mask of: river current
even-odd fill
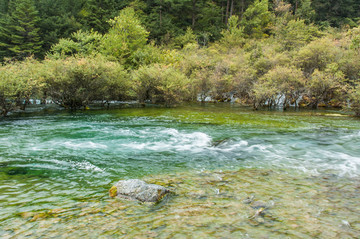
[[[45,237],[74,238],[85,236],[89,238],[110,237],[210,238],[282,238],[295,237],[307,238],[350,238],[360,236],[360,179],[360,121],[345,114],[326,110],[305,112],[253,111],[228,105],[196,106],[174,108],[143,108],[73,112],[62,111],[49,113],[41,112],[11,116],[0,121],[0,238],[28,237],[33,238]],[[140,178],[169,187],[177,192],[159,204],[153,205],[109,199],[107,191],[118,179]],[[256,203],[261,204],[264,211],[259,212]]]

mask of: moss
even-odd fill
[[[117,196],[117,187],[116,186],[112,186],[109,191],[109,196],[113,198],[113,197]]]

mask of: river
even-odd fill
[[[108,110],[37,112],[11,116],[0,121],[0,238],[77,238],[81,237],[92,238],[279,238],[359,238],[360,232],[360,120],[345,114],[330,110],[308,111],[256,111],[227,104],[197,105],[174,108],[139,108]],[[108,198],[108,190],[118,179],[141,178],[148,182],[162,184],[175,192],[157,205]]]

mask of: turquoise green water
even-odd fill
[[[329,111],[293,112],[261,111],[256,112],[228,105],[167,108],[149,108],[100,111],[37,113],[14,116],[0,121],[0,237],[10,238],[23,237],[77,237],[87,235],[95,238],[116,235],[120,237],[204,237],[256,237],[265,236],[276,237],[289,235],[312,238],[311,232],[317,232],[316,236],[325,238],[341,236],[353,237],[360,236],[359,204],[360,152],[360,121],[352,117]],[[156,207],[152,206],[108,199],[107,191],[115,181],[125,178],[143,178],[172,188],[178,193]],[[266,218],[269,213],[251,218],[256,209],[243,203],[236,204],[252,194],[272,205],[268,210],[283,217],[282,221]],[[217,204],[203,214],[184,214],[184,206],[201,211],[199,200],[205,205],[213,203]],[[310,220],[320,211],[330,211],[325,219],[317,224]],[[228,181],[218,180],[220,185],[209,183],[202,173],[217,178],[230,177]],[[304,199],[297,210],[289,213],[295,206],[291,204],[300,197]],[[166,220],[172,221],[178,220],[175,226],[162,226]],[[323,234],[328,228],[340,228],[329,235]],[[190,216],[193,223],[179,220]],[[231,229],[226,223],[237,226],[238,230]],[[281,201],[282,207],[276,208],[276,200]],[[235,210],[241,210],[243,214],[230,214]],[[220,217],[214,217],[214,212],[222,212]],[[227,191],[226,197],[220,197],[222,191]],[[244,182],[248,182],[247,187],[239,188]],[[182,197],[185,193],[199,195]],[[269,171],[273,176],[264,179]],[[310,211],[306,214],[301,214],[306,209]],[[118,228],[119,219],[123,226]],[[226,202],[228,206],[218,207]],[[291,195],[282,195],[285,191]],[[310,228],[318,224],[316,229]]]

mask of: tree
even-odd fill
[[[12,0],[10,3],[11,8],[9,14],[10,19],[8,27],[8,31],[10,34],[10,42],[7,46],[8,50],[12,53],[12,55],[18,59],[23,59],[28,56],[33,55],[38,55],[41,50],[41,46],[42,42],[40,41],[39,30],[40,30],[37,26],[40,19],[37,11],[34,4],[33,0]]]
[[[0,67],[0,115],[5,116],[10,112],[16,109],[20,109],[24,110],[29,101],[33,97],[41,97],[42,90],[44,86],[43,79],[41,75],[41,64],[30,57],[21,62],[12,62]]]
[[[306,25],[304,20],[291,20],[283,24],[279,25],[275,28],[275,36],[278,41],[282,43],[282,48],[285,50],[290,50],[297,49],[309,43],[313,40],[320,36],[320,33],[317,27],[312,24]]]
[[[356,26],[356,21],[360,16],[360,2],[357,0],[313,0],[312,5],[316,12],[316,22],[325,24],[330,24],[331,26],[338,27],[344,25],[344,24],[352,26]]]
[[[350,95],[351,107],[355,113],[356,116],[360,117],[360,86],[358,83],[355,88],[351,91]]]
[[[65,59],[48,59],[44,61],[44,78],[47,86],[45,89],[47,97],[48,96],[56,103],[66,108],[76,109],[83,108],[87,106],[94,101],[100,101],[104,103],[113,100],[123,100],[127,99],[129,91],[129,83],[126,71],[124,69],[119,63],[107,61],[103,56],[97,56],[93,57],[69,57]]]
[[[177,47],[182,48],[186,46],[188,44],[197,44],[197,38],[193,31],[190,27],[188,27],[184,35],[181,35],[179,36],[175,39],[175,43]]]
[[[110,56],[120,61],[126,62],[129,57],[136,51],[140,48],[143,48],[147,42],[147,38],[149,34],[141,24],[140,20],[137,17],[133,8],[128,7],[122,10],[119,16],[114,18],[115,19],[110,20],[111,28],[108,33],[104,35],[102,42],[102,52],[106,55]],[[131,64],[129,61],[127,64]]]
[[[65,39],[60,39],[59,43],[53,45],[50,51],[53,57],[63,57],[77,55],[75,54],[84,56],[93,55],[99,53],[102,37],[102,35],[94,31],[86,32],[79,30],[71,35],[71,38]]]
[[[270,32],[270,27],[272,20],[272,15],[268,8],[268,0],[255,0],[246,10],[243,15],[243,17],[241,21],[241,26],[245,27],[244,28],[244,33],[250,37],[259,38],[261,38],[265,36],[269,36]]]
[[[103,34],[109,30],[110,26],[108,20],[114,17],[115,11],[115,5],[116,5],[114,0],[87,0],[84,6],[79,13],[81,23],[83,24],[83,28],[87,28],[89,30],[93,29],[95,31],[99,32]]]
[[[75,1],[71,0],[36,0],[36,7],[39,12],[39,16],[41,20],[38,25],[40,29],[40,37],[43,42],[42,47],[41,56],[45,55],[47,52],[53,45],[58,43],[59,39],[63,38],[67,38],[71,36],[71,34],[77,31],[83,27],[78,18],[78,14],[80,10],[83,5],[84,0],[79,0]]]
[[[11,54],[11,50],[10,52],[9,48],[11,41],[10,22],[10,18],[6,16],[1,17],[0,15],[0,63],[5,57],[9,57]]]
[[[245,43],[244,37],[245,37],[244,31],[244,27],[239,26],[239,20],[238,16],[234,15],[229,18],[228,23],[228,28],[227,30],[223,30],[222,33],[223,37],[220,42],[226,46],[228,47],[241,46]]]
[[[298,18],[303,19],[306,24],[308,24],[314,21],[316,13],[315,12],[315,11],[311,5],[312,4],[311,0],[302,0],[301,3],[300,7],[296,9],[295,16]]]
[[[331,100],[336,98],[341,95],[342,88],[344,87],[343,80],[344,82],[344,74],[338,70],[338,67],[336,63],[329,65],[325,71],[320,71],[316,69],[306,83],[307,94],[310,98],[310,103],[313,108],[318,108],[319,103],[323,102],[327,106]]]
[[[314,71],[316,69],[320,71],[324,71],[329,63],[338,61],[340,53],[338,48],[336,47],[335,42],[331,39],[326,38],[322,38],[313,41],[299,50],[295,57],[295,61],[297,62],[304,72],[306,76],[311,75]]]
[[[137,94],[139,102],[143,103],[149,99],[152,103],[165,103],[166,106],[170,106],[177,103],[182,102],[187,96],[189,92],[189,79],[183,73],[176,69],[170,66],[158,64],[146,66],[141,67],[133,73],[132,79],[134,83],[134,89]]]
[[[261,80],[265,84],[270,86],[270,88],[276,89],[276,95],[272,96],[272,98],[278,97],[282,97],[283,101],[283,109],[286,110],[287,106],[293,103],[297,106],[296,102],[301,96],[304,91],[304,83],[305,83],[303,75],[300,69],[298,69],[292,66],[277,66],[271,70],[262,77]],[[276,106],[277,102],[274,102]]]

